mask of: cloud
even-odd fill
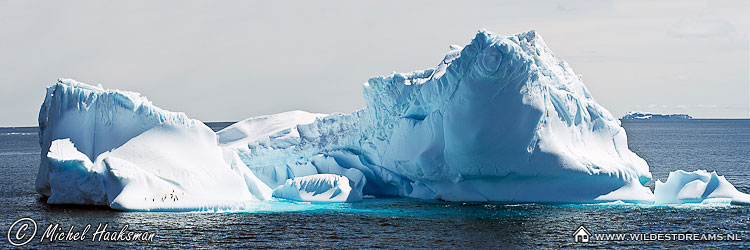
[[[724,36],[735,33],[733,25],[726,21],[717,19],[688,18],[681,20],[677,23],[671,26],[668,30],[668,34],[675,37],[686,38],[703,38]]]
[[[633,107],[640,110],[644,108],[648,111],[655,112],[659,112],[667,110],[676,110],[674,109],[681,110],[734,110],[746,108],[741,106],[733,105],[704,104],[679,104],[675,105],[659,104],[650,104],[645,107],[641,105],[634,105]]]
[[[575,8],[568,6],[561,4],[563,3],[558,3],[556,7],[556,10],[561,11],[571,11],[575,10]]]
[[[613,8],[613,2],[609,0],[598,0],[594,1],[588,0],[568,0],[564,1],[559,1],[555,6],[555,10],[561,12],[571,12],[569,13],[578,12],[602,12],[614,9]]]

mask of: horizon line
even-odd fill
[[[646,122],[651,121],[663,121],[667,120],[670,121],[693,120],[750,120],[750,117],[732,118],[710,117],[706,117],[696,118],[694,117],[690,119],[664,119],[648,120],[628,119],[625,120],[629,121],[642,121]],[[0,128],[33,128],[38,127],[38,125],[0,125]],[[195,119],[200,121],[205,124],[212,123],[235,123],[243,120],[231,121],[206,121]],[[617,120],[624,120],[620,117],[618,117]]]

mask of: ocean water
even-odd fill
[[[179,249],[227,247],[256,248],[404,248],[552,249],[589,247],[594,248],[698,248],[750,248],[750,206],[710,205],[657,206],[617,204],[538,204],[464,203],[395,198],[387,199],[367,199],[363,202],[350,204],[320,204],[296,202],[272,202],[260,205],[257,213],[162,213],[120,212],[101,207],[46,204],[33,189],[40,156],[37,128],[0,128],[0,230],[3,234],[0,248],[11,248],[7,235],[14,221],[24,217],[32,218],[39,225],[36,237],[24,247],[39,248],[89,247],[142,248],[175,248]],[[654,178],[665,180],[670,171],[704,169],[722,174],[741,191],[750,193],[750,120],[691,120],[687,121],[623,121],[631,149],[649,162]],[[127,224],[129,230],[154,233],[153,242],[121,242],[91,241],[91,233],[82,241],[39,242],[40,236],[49,225],[59,224],[66,233],[72,225],[77,232],[90,223],[95,230],[100,223],[109,225],[108,231],[118,231]],[[742,239],[730,241],[618,241],[593,240],[589,243],[575,243],[571,234],[582,224],[592,233],[630,233],[639,234],[702,233],[733,234]],[[218,129],[230,123],[211,123],[212,128]]]

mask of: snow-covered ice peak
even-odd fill
[[[646,162],[629,150],[624,130],[613,116],[593,99],[581,80],[567,64],[555,56],[535,31],[503,37],[480,29],[472,41],[458,52],[452,51],[433,69],[371,78],[364,86],[366,107],[363,113],[364,150],[373,163],[425,185],[439,198],[451,200],[592,200],[614,191],[632,182],[641,187],[621,199],[650,199],[650,191],[641,185],[651,179]],[[560,186],[575,187],[582,191],[572,192]],[[529,184],[543,179],[549,183],[545,185]]]
[[[364,85],[365,108],[350,115],[336,114],[317,118],[309,124],[285,124],[293,132],[270,136],[229,146],[256,175],[272,188],[283,183],[284,179],[319,173],[341,173],[342,169],[355,169],[367,177],[363,194],[378,195],[392,195],[453,200],[547,201],[653,200],[652,192],[642,185],[651,179],[646,162],[628,149],[625,132],[614,117],[593,99],[581,80],[565,62],[554,56],[541,37],[534,31],[508,36],[500,36],[480,30],[466,47],[450,46],[450,50],[435,68],[370,78]],[[320,157],[332,158],[339,167],[302,171],[317,166],[314,160]]]

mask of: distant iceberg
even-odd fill
[[[655,114],[649,113],[633,112],[629,112],[620,119],[625,120],[665,120],[672,119],[676,120],[693,119],[690,115],[686,114]]]
[[[557,202],[604,202],[608,201],[655,202],[654,194],[644,184],[652,180],[647,163],[628,148],[626,134],[619,121],[593,99],[581,80],[565,62],[555,57],[535,31],[509,36],[500,36],[481,30],[467,47],[453,46],[436,68],[371,78],[364,86],[365,108],[350,114],[322,114],[294,111],[244,120],[215,133],[200,121],[187,118],[184,114],[159,109],[137,93],[102,89],[64,78],[49,87],[39,117],[42,152],[36,188],[51,203],[96,204],[123,210],[178,211],[241,209],[253,202],[279,198],[314,202],[354,202],[365,196],[395,196],[456,201]]]

